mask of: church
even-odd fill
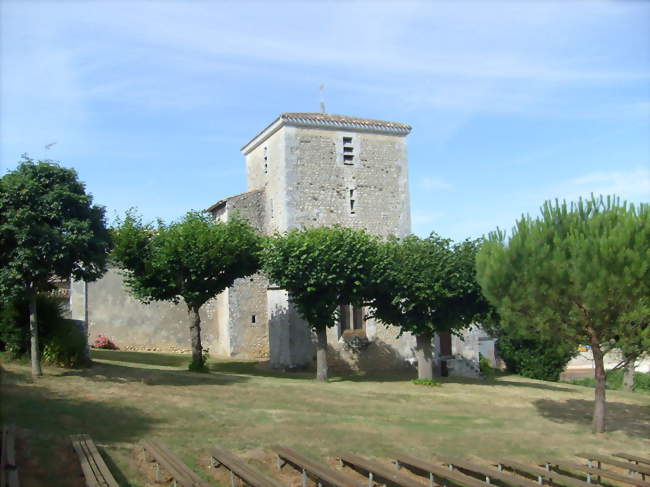
[[[261,232],[268,235],[293,229],[337,224],[365,230],[381,237],[392,235],[403,237],[411,232],[407,145],[406,138],[412,128],[407,124],[323,113],[282,113],[242,147],[247,173],[247,192],[221,199],[207,209],[217,220],[225,221],[235,214],[246,219]],[[309,367],[314,363],[315,351],[311,330],[296,312],[286,291],[275,286],[260,273],[237,281],[230,287],[202,308],[202,340],[212,356],[267,360],[273,368],[289,370]],[[172,351],[190,348],[185,304],[155,303],[144,305],[131,298],[124,287],[118,270],[111,270],[100,280],[93,283],[72,283],[70,301],[72,318],[86,320],[91,341],[99,334],[108,336],[124,349]],[[413,336],[369,319],[365,309],[342,305],[338,324],[328,330],[328,358],[334,366],[338,364],[354,370],[373,370],[412,366],[415,361],[415,340]],[[436,337],[438,355],[444,356],[451,375],[478,375],[478,334],[472,330],[463,337]]]

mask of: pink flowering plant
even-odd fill
[[[105,349],[114,350],[118,350],[118,348],[111,339],[106,336],[100,334],[93,343],[92,348]]]

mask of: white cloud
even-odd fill
[[[576,200],[580,197],[589,197],[591,193],[598,195],[616,195],[624,199],[646,201],[650,200],[650,169],[642,167],[637,167],[628,171],[604,171],[594,172],[568,181],[560,184],[546,192],[546,198],[556,198],[570,200]]]
[[[429,177],[424,177],[418,180],[418,185],[425,190],[450,190],[453,186],[449,183],[439,178]]]

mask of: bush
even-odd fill
[[[209,358],[209,354],[207,350],[203,350],[200,363],[193,360],[189,363],[188,368],[189,371],[196,372],[205,373],[209,373],[209,367],[207,366],[207,362]]]
[[[48,339],[43,348],[42,358],[44,362],[62,367],[75,368],[88,365],[88,359],[86,355],[86,337],[73,320],[63,320],[63,321],[52,337]]]
[[[119,349],[112,340],[106,336],[99,334],[97,340],[96,338],[92,345],[92,348],[102,349],[115,350]]]
[[[492,367],[488,359],[481,354],[479,354],[479,359],[480,373],[483,377],[488,378],[494,378],[499,373],[498,369]]]
[[[568,362],[578,353],[575,349],[555,340],[545,340],[534,338],[515,338],[503,335],[498,337],[497,348],[509,371],[529,378],[550,381],[558,381]]]
[[[9,352],[12,358],[17,358],[29,353],[30,346],[29,307],[27,298],[18,298],[8,301],[0,302],[0,347]],[[65,327],[62,308],[59,300],[45,294],[39,294],[37,298],[37,319],[39,335],[39,345],[42,352],[45,345],[59,330]]]
[[[412,382],[416,385],[420,385],[432,387],[437,387],[441,385],[441,383],[433,380],[431,379],[413,379]]]
[[[76,367],[87,365],[87,359],[85,354],[86,340],[84,335],[73,320],[68,320],[63,317],[63,310],[59,300],[46,294],[39,294],[37,298],[37,317],[39,336],[39,346],[43,361],[54,365],[66,367]],[[7,351],[13,359],[29,355],[30,349],[29,311],[27,298],[18,298],[7,302],[0,303],[0,347]]]
[[[622,389],[624,371],[620,369],[607,374],[606,385],[607,389],[611,389],[615,390]],[[635,372],[634,381],[634,388],[638,391],[650,391],[650,373]],[[567,383],[589,387],[595,387],[595,382],[594,378],[590,377],[589,378],[575,379],[565,381]]]

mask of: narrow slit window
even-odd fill
[[[353,189],[349,189],[349,198],[350,210],[350,214],[355,214],[355,190]]]
[[[353,141],[352,137],[343,137],[342,142],[343,164],[350,165],[354,164],[354,148]]]
[[[264,173],[267,174],[268,172],[268,149],[265,145],[264,150]]]
[[[251,323],[254,324],[256,323],[256,315],[253,314],[251,318]]]

